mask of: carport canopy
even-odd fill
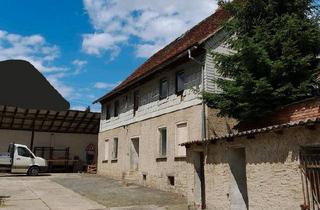
[[[28,109],[16,107],[14,106],[0,105],[0,129],[21,130],[44,132],[67,133],[94,134],[99,133],[100,113],[85,111],[69,110],[63,111],[59,111],[36,109]]]

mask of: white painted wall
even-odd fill
[[[92,144],[97,145],[98,137],[97,135],[85,134],[75,134],[59,133],[39,132],[35,132],[34,139],[34,147],[48,147],[63,148],[70,147],[70,158],[73,158],[75,156],[79,156],[81,160],[86,160],[86,154],[85,149],[88,144]],[[0,130],[0,152],[6,152],[10,143],[15,143],[27,145],[30,148],[31,135],[31,131],[7,130]],[[96,151],[97,147],[96,145]]]

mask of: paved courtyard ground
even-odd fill
[[[5,200],[4,205],[0,207],[0,210],[91,210],[166,210],[187,210],[186,200],[179,195],[130,184],[126,186],[119,181],[95,175],[67,174],[58,174],[46,175],[35,177],[31,177],[20,175],[14,175],[0,174],[0,196],[10,196]]]

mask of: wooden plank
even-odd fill
[[[44,119],[43,119],[40,127],[39,128],[41,131],[43,128],[44,124],[47,119],[50,112],[49,110],[48,110],[45,115]]]
[[[69,110],[68,110],[65,115],[61,122],[61,124],[59,126],[56,130],[60,130],[65,122],[67,117],[68,117],[68,116],[70,112]]]
[[[10,124],[9,129],[12,129],[13,123],[14,125],[15,117],[15,116],[17,112],[18,108],[16,107],[12,117],[11,123]]]

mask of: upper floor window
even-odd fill
[[[110,115],[110,105],[106,105],[105,108],[105,116],[106,120],[109,120],[111,116]]]
[[[117,117],[119,114],[119,101],[118,100],[114,102],[114,117]]]
[[[137,90],[135,91],[134,92],[134,107],[133,108],[134,114],[135,116],[137,109],[138,111],[139,106],[139,102],[140,98],[139,95],[139,91]]]
[[[160,128],[159,131],[160,135],[159,144],[159,154],[161,157],[165,157],[167,154],[167,129],[165,128]]]
[[[168,80],[166,79],[161,79],[160,82],[160,86],[159,93],[160,99],[166,98],[168,95]]]
[[[177,90],[175,90],[177,94],[182,94],[185,88],[185,75],[184,71],[180,71],[176,73],[176,85],[175,89]]]

